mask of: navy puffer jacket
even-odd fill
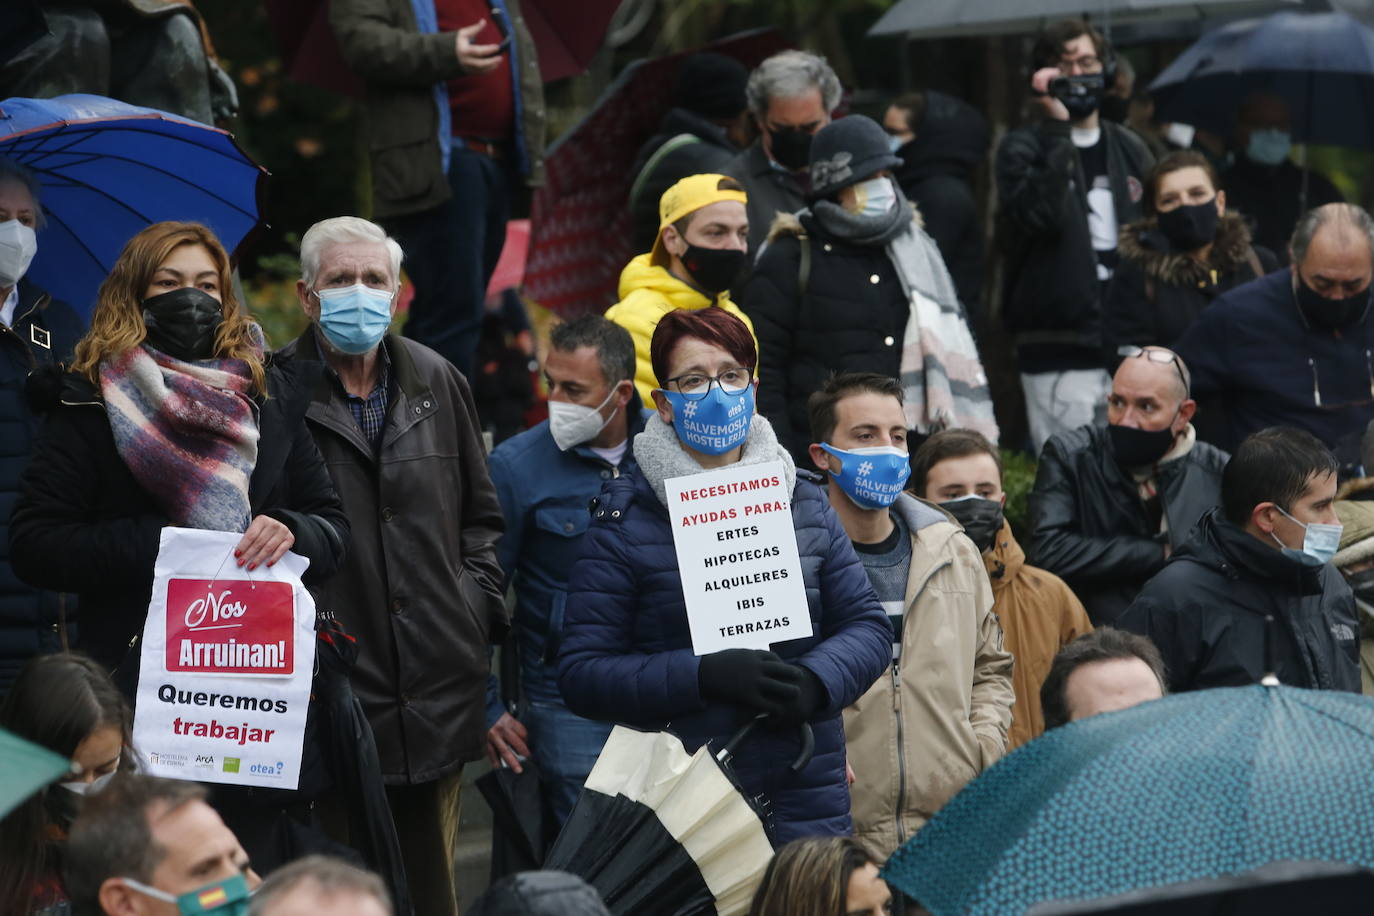
[[[698,688],[698,660],[693,651],[668,513],[640,469],[603,486],[570,583],[560,664],[560,686],[568,706],[579,715],[679,735],[690,753],[707,741],[720,748],[742,722],[736,707],[705,703]],[[778,847],[800,836],[849,834],[852,829],[841,710],[859,698],[891,663],[892,632],[863,567],[823,491],[815,484],[798,478],[791,506],[814,636],[773,645],[773,652],[816,673],[828,693],[825,706],[812,718],[816,751],[810,765],[793,777],[788,768],[801,749],[797,729],[758,730],[739,748],[732,766],[746,793],[771,803],[773,841]]]

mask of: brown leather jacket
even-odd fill
[[[346,61],[365,86],[363,130],[370,150],[374,218],[385,219],[429,210],[452,196],[443,168],[438,134],[439,118],[433,89],[435,84],[464,75],[456,54],[456,32],[419,33],[411,0],[330,0],[330,21]],[[545,127],[545,107],[536,49],[521,13],[519,0],[504,0],[513,26],[516,55],[520,68],[518,84],[522,115],[519,128],[529,159],[528,183],[533,186],[542,183]]]
[[[485,742],[484,690],[489,669],[488,641],[503,634],[507,621],[495,545],[504,527],[500,506],[489,477],[473,399],[466,380],[451,364],[420,344],[390,334],[383,340],[391,361],[391,388],[380,454],[376,456],[354,420],[338,380],[326,371],[305,415],[353,528],[349,561],[316,594],[319,609],[334,611],[359,644],[359,658],[351,680],[373,729],[385,782],[399,784],[434,781],[482,755]],[[314,331],[310,329],[279,353],[279,358],[321,359]]]
[[[1008,752],[1044,732],[1044,724],[1039,698],[1040,687],[1058,650],[1078,636],[1091,631],[1092,627],[1082,604],[1065,583],[1052,573],[1026,564],[1024,552],[1013,536],[1010,525],[1005,523],[992,548],[983,555],[994,595],[993,611],[1001,622],[1005,647],[1015,659],[1012,681],[1016,699],[1012,710],[1013,720],[1008,733]]]

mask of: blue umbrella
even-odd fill
[[[1238,874],[1281,860],[1327,861],[1374,868],[1374,700],[1359,695],[1278,687],[1251,686],[1186,693],[1062,726],[1021,747],[974,780],[887,862],[883,877],[938,916],[1022,913],[1035,904],[1053,900],[1102,898],[1139,889]]]
[[[207,224],[232,253],[258,225],[268,172],[249,159],[227,132],[182,117],[97,96],[73,94],[45,100],[14,98],[0,102],[0,156],[16,160],[37,174],[48,223],[38,234],[38,251],[27,277],[87,316],[94,307],[97,291],[127,241],[145,226],[162,220],[189,220]]]
[[[1374,31],[1344,13],[1281,12],[1264,18],[1233,22],[1207,34],[1187,49],[1149,86],[1156,103],[1156,118],[1162,122],[1183,122],[1229,137],[1237,109],[1246,95],[1256,92],[1274,93],[1286,99],[1292,118],[1292,134],[1298,142],[1374,148]]]

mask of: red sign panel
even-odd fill
[[[288,583],[241,580],[172,579],[168,581],[166,607],[166,667],[169,672],[229,674],[291,675],[294,669],[294,590]]]

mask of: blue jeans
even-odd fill
[[[532,753],[543,777],[545,793],[560,829],[569,815],[613,725],[576,716],[562,704],[530,701],[522,719],[528,730]]]
[[[403,265],[415,289],[404,334],[440,353],[470,379],[484,312],[486,288],[502,249],[510,208],[508,167],[486,155],[465,148],[455,137],[447,176],[453,196],[442,205],[423,212],[387,220],[384,227],[400,243],[405,255]]]

